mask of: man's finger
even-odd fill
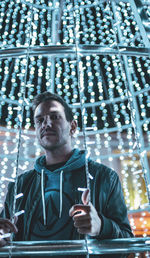
[[[82,194],[81,200],[82,198],[82,202],[84,205],[88,205],[89,201],[89,189],[86,189]]]
[[[0,247],[2,247],[6,245],[7,243],[8,242],[4,239],[0,239]]]
[[[83,212],[83,214],[91,212],[90,211],[90,206],[88,205],[77,204],[73,206],[72,206],[69,212],[69,214],[71,217],[76,215],[76,214],[80,212],[82,214]]]
[[[89,219],[85,219],[87,220],[81,221],[80,220],[74,221],[74,226],[78,228],[84,227],[88,227],[89,228],[90,227],[91,229],[91,221]]]
[[[83,228],[79,228],[77,229],[78,233],[83,234],[89,234],[91,229],[91,227],[81,227]]]
[[[15,224],[14,224],[8,219],[4,219],[0,218],[0,228],[1,228],[7,231],[8,233],[9,231],[12,232],[17,233],[18,231],[18,230]]]
[[[11,234],[12,233],[2,233],[4,234],[0,234],[0,239],[5,239],[10,240]]]
[[[90,213],[80,213],[75,216],[73,216],[73,220],[75,221],[79,221],[90,220],[91,218],[89,214]]]

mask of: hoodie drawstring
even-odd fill
[[[45,200],[44,185],[44,169],[42,169],[41,172],[41,187],[42,201],[43,213],[43,217],[44,225],[46,225],[46,211]]]
[[[62,212],[62,194],[63,188],[62,190],[63,186],[63,169],[60,174],[60,207],[59,214],[59,218],[61,218]]]

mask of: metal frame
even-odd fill
[[[28,255],[33,256],[39,256],[43,255],[43,256],[68,255],[85,255],[90,254],[88,255],[107,254],[115,254],[115,255],[119,254],[136,253],[136,252],[141,253],[145,252],[150,251],[150,238],[127,238],[125,239],[103,240],[92,240],[88,239],[86,244],[85,240],[60,241],[24,241],[12,242],[10,245],[0,248],[0,257],[8,257],[11,251],[11,256],[24,256]]]
[[[140,116],[138,107],[137,100],[135,96],[135,92],[134,87],[132,81],[131,72],[128,66],[128,63],[127,56],[123,56],[121,57],[123,61],[124,69],[126,76],[127,86],[132,98],[132,104],[133,106],[129,108],[134,108],[136,111],[134,119],[135,119],[136,127],[135,132],[135,136],[139,135],[138,139],[137,139],[139,142],[140,149],[139,147],[139,152],[142,152],[145,148],[144,138],[142,128],[142,126],[140,122]],[[144,155],[143,159],[141,159],[141,163],[144,167],[145,171],[146,170],[144,174],[144,178],[147,190],[148,197],[149,199],[149,191],[148,184],[150,184],[150,172],[149,174],[150,169],[147,155]],[[120,28],[117,24],[118,38],[121,43],[122,33]],[[115,12],[116,7],[114,2],[112,2],[112,7],[114,16],[117,22],[117,18]],[[145,39],[145,45],[147,45],[147,42],[146,44],[147,36]],[[133,110],[131,110],[131,117],[132,119],[132,114]],[[145,164],[142,164],[142,160],[143,162]],[[150,198],[149,201],[150,203]]]
[[[142,1],[140,0],[129,0],[130,3],[133,11],[134,13],[135,18],[139,27],[141,34],[142,38],[143,36],[143,41],[146,47],[150,47],[150,21],[149,23],[147,15],[143,7]]]
[[[144,43],[146,47],[144,48],[119,46],[119,50],[117,47],[113,47],[94,45],[78,45],[78,53],[83,56],[92,55],[122,55],[128,80],[130,82],[130,71],[128,71],[127,62],[127,56],[148,57],[150,56],[150,25],[147,17],[143,10],[143,6],[141,0],[125,0],[122,2],[130,2],[133,11],[141,33]],[[0,59],[15,58],[25,58],[29,53],[29,56],[37,56],[41,55],[44,57],[50,56],[52,63],[51,75],[52,81],[54,81],[55,71],[55,57],[62,57],[75,58],[76,54],[76,49],[75,45],[55,45],[55,39],[53,45],[47,46],[30,46],[29,48],[25,47],[2,49],[0,51]],[[97,242],[89,242],[89,247],[91,251],[94,244],[97,251],[101,255],[102,249],[104,253],[113,252],[121,252],[122,250],[119,245],[119,251],[115,249],[109,249],[108,245],[105,251],[102,245]],[[0,257],[5,255],[7,252],[7,257],[11,248],[14,255],[20,255],[20,250],[17,243],[14,242],[14,245],[12,246],[5,247],[0,250]],[[56,35],[56,29],[55,25],[57,8],[52,7],[43,8],[54,12],[53,13],[52,38]],[[132,83],[128,83],[132,93],[135,108],[137,107],[136,98],[139,94],[144,92],[150,90],[150,89],[144,89],[139,92],[135,92],[131,84]],[[150,251],[150,246],[142,243],[142,248],[141,243],[137,243],[137,246],[133,248],[136,252],[145,251]],[[144,141],[142,137],[142,132],[141,127],[145,120],[139,121],[138,130],[141,134],[141,142],[142,148],[149,152],[150,148],[144,148]],[[51,250],[52,246],[49,247],[48,253],[42,249],[39,248],[44,255],[55,255],[56,251]],[[102,101],[108,104],[114,102],[125,101],[127,98],[122,99],[117,97],[116,99],[106,101]],[[27,251],[30,255],[38,255],[39,250],[34,250],[34,246]],[[81,245],[79,249],[79,254],[87,254],[87,250]],[[17,102],[10,100],[1,98],[1,101],[6,102],[17,105]],[[94,6],[99,5],[100,1],[96,1],[95,4],[90,5],[86,5],[79,8],[85,8]],[[89,104],[85,104],[85,107],[96,106],[100,105],[100,102]],[[117,126],[116,128],[107,129],[108,132],[114,132],[118,130]],[[104,128],[103,130],[99,130],[95,132],[101,134],[107,132]],[[124,130],[132,126],[131,124],[120,127]],[[89,135],[94,135],[95,131],[91,131],[86,133]],[[103,155],[100,159],[106,159],[109,155]],[[149,169],[148,163],[146,158],[145,162],[147,170]],[[69,244],[70,248],[74,248],[72,240]],[[112,3],[114,5],[120,1],[118,0],[113,0]],[[31,7],[31,4],[24,1],[21,1],[25,4]],[[79,108],[81,105],[72,105],[73,108]],[[112,157],[116,157],[120,156],[120,154],[112,154]],[[128,253],[129,249],[127,246],[123,251]],[[21,255],[25,255],[26,250],[23,251],[23,246]],[[42,6],[33,6],[36,8],[43,9]],[[57,242],[55,246],[58,251],[59,247]],[[64,255],[64,249],[61,254],[59,250],[59,255]],[[128,153],[123,153],[122,156],[128,155]],[[12,155],[7,158],[13,159]],[[150,182],[150,178],[148,175],[148,182]],[[100,2],[105,2],[108,0],[103,0]],[[134,150],[133,154],[138,152]],[[31,254],[31,249],[33,249],[33,253]],[[130,245],[130,250],[131,252],[132,247]],[[150,119],[146,119],[146,121],[150,121]],[[5,251],[3,254],[1,251]],[[68,247],[66,242],[67,249]],[[92,243],[92,247],[90,244]]]
[[[74,44],[71,45],[62,45],[38,46],[30,47],[29,49],[26,47],[19,47],[3,49],[0,50],[0,59],[13,58],[22,58],[26,57],[28,50],[29,56],[38,56],[40,55],[45,56],[49,55],[49,56],[74,58],[76,54],[76,49]],[[78,53],[84,56],[97,54],[95,55],[118,55],[118,49],[115,47],[111,47],[105,46],[101,47],[98,45],[80,45],[79,43],[78,49]],[[150,56],[150,48],[127,47],[123,46],[119,46],[119,54],[127,56],[148,57]]]
[[[90,108],[91,106],[94,107],[99,106],[103,103],[107,104],[106,105],[119,102],[123,102],[129,99],[125,96],[124,98],[119,97],[111,99],[100,101],[93,103],[86,103],[84,104],[85,108]],[[14,105],[21,106],[21,104],[19,104],[17,100],[12,100],[8,98],[6,98],[0,97],[0,101],[2,104],[2,102]],[[134,90],[133,95],[135,97],[139,96],[139,95],[144,93],[150,91],[150,88],[145,88],[141,90],[136,92]],[[81,108],[80,103],[75,103],[77,104],[70,104],[70,107],[74,109]],[[29,103],[30,105],[28,106],[33,106]]]

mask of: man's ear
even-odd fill
[[[71,126],[70,131],[71,136],[73,136],[76,131],[77,125],[77,121],[76,120],[72,120],[71,122]]]

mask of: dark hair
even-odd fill
[[[73,114],[72,110],[68,104],[64,101],[62,97],[54,93],[53,93],[46,91],[42,93],[35,96],[32,102],[32,108],[34,113],[36,108],[40,103],[50,100],[54,100],[59,102],[64,108],[67,121],[70,121],[70,123],[73,119]]]

